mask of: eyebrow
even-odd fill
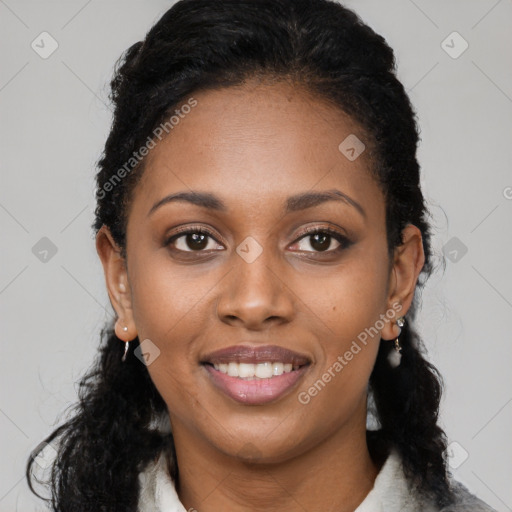
[[[346,194],[336,189],[331,189],[325,191],[300,193],[287,198],[284,209],[286,213],[296,212],[322,204],[329,201],[339,201],[353,207],[366,219],[366,212],[359,203]],[[164,205],[173,202],[186,202],[201,207],[217,211],[226,212],[227,208],[221,199],[210,193],[205,193],[194,191],[171,194],[161,199],[154,204],[148,212],[148,216]]]

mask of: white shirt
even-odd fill
[[[410,493],[403,471],[401,461],[397,453],[393,450],[389,455],[377,476],[372,489],[354,512],[390,512],[394,511],[407,512],[433,512],[437,509],[416,501],[414,495]],[[149,465],[145,472],[140,474],[141,492],[139,499],[139,512],[188,512],[180,501],[171,478],[166,469],[165,457],[161,454],[157,462]]]

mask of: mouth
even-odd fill
[[[304,375],[311,363],[311,358],[285,348],[271,345],[254,347],[239,345],[226,348],[209,354],[202,358],[201,363],[207,372],[213,385],[219,390],[237,402],[249,405],[260,405],[277,400],[292,390]]]

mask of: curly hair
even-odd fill
[[[143,173],[146,159],[133,159],[134,154],[183,100],[198,90],[218,89],[241,84],[252,78],[292,81],[352,117],[366,133],[371,147],[372,162],[369,169],[385,196],[387,240],[390,257],[402,241],[402,230],[408,223],[417,226],[422,234],[425,263],[420,274],[408,318],[400,336],[403,352],[401,365],[394,369],[386,359],[392,344],[381,342],[368,387],[380,428],[367,431],[368,447],[375,456],[395,447],[401,455],[409,484],[442,507],[452,502],[446,451],[446,435],[437,422],[443,381],[434,366],[425,359],[425,347],[413,327],[419,292],[432,271],[431,229],[427,219],[429,215],[420,186],[420,171],[416,156],[419,135],[415,114],[402,84],[397,80],[394,53],[383,38],[362,22],[356,14],[333,0],[181,0],[174,4],[147,33],[145,38],[129,47],[116,63],[109,96],[115,107],[111,129],[98,165],[94,230],[107,226],[126,259],[126,226],[132,195]],[[171,477],[180,478],[175,459],[172,433],[159,429],[155,422],[166,413],[166,406],[145,368],[134,356],[121,363],[120,344],[111,322],[102,329],[97,360],[80,381],[77,401],[71,418],[51,433],[27,460],[26,477],[34,494],[32,463],[46,444],[55,440],[57,455],[47,484],[52,492],[47,500],[56,512],[106,512],[135,511],[140,488],[137,475],[164,450],[169,454]],[[136,337],[130,352],[140,344]],[[125,163],[134,161],[128,170]]]

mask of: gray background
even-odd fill
[[[93,171],[109,130],[108,86],[114,63],[124,49],[141,38],[172,2],[160,0],[140,1],[115,0],[31,1],[0,0],[0,38],[3,49],[0,66],[1,169],[0,210],[2,245],[0,272],[0,298],[2,325],[0,385],[0,429],[1,435],[0,512],[42,510],[40,502],[32,498],[24,481],[24,464],[29,453],[57,424],[57,417],[76,399],[76,382],[94,357],[100,328],[112,313],[91,228],[94,205]],[[510,320],[512,316],[512,217],[511,128],[512,122],[511,1],[354,0],[346,2],[395,48],[401,78],[418,112],[422,139],[419,156],[423,171],[422,184],[433,216],[435,249],[439,268],[426,285],[419,322],[431,359],[445,377],[446,387],[440,420],[451,441],[452,465],[457,478],[499,511],[512,511],[512,408]],[[32,40],[40,52],[49,50],[51,42],[42,32],[46,31],[58,42],[58,49],[45,60],[31,48]],[[40,253],[50,239],[58,252]],[[466,40],[469,47],[459,56]]]

